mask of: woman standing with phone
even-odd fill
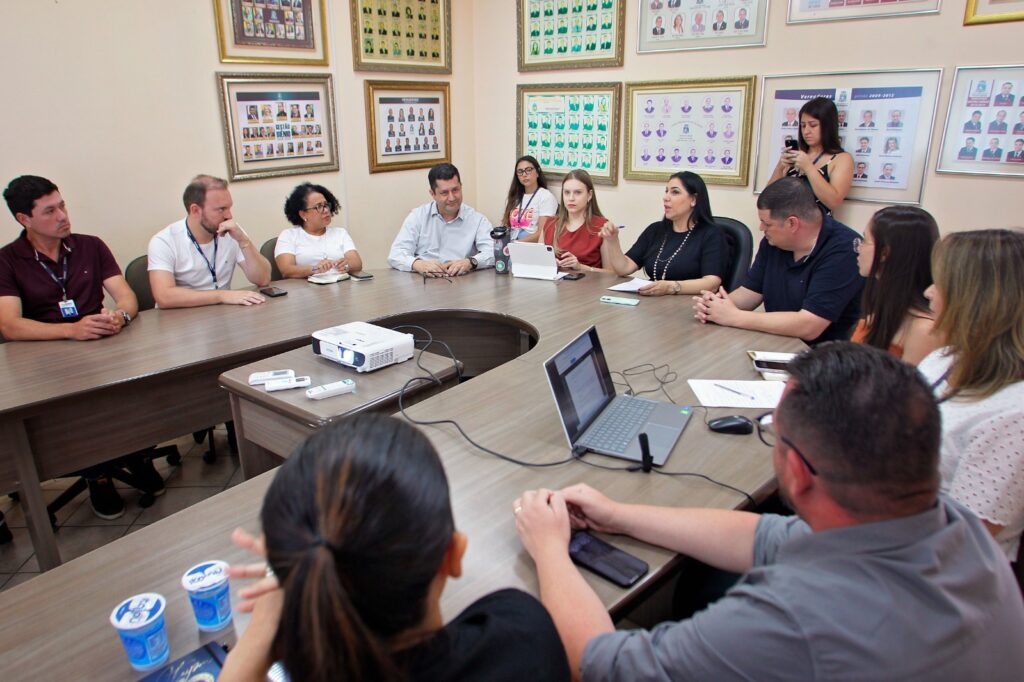
[[[853,178],[853,160],[850,154],[844,151],[839,141],[838,113],[835,105],[830,99],[819,97],[804,103],[799,115],[800,126],[795,146],[788,142],[769,180],[769,184],[785,176],[802,177],[814,192],[817,202],[828,216],[841,205],[850,190]]]

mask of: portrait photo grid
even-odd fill
[[[774,124],[770,132],[773,157],[769,163],[775,164],[788,140],[798,140],[799,111],[805,102],[818,97],[827,97],[835,102],[839,117],[839,134],[841,146],[854,157],[853,187],[908,189],[913,166],[922,164],[925,159],[915,158],[914,142],[918,133],[918,126],[928,124],[921,121],[923,88],[918,86],[898,86],[894,87],[864,87],[782,90],[776,91],[771,116]]]
[[[377,103],[377,120],[382,122],[378,130],[377,148],[382,156],[394,156],[427,152],[436,152],[445,148],[443,136],[445,132],[440,123],[443,119],[443,106],[440,96],[416,96],[402,97],[393,97],[379,97]]]
[[[522,152],[536,157],[544,170],[560,174],[576,168],[581,168],[596,176],[609,176],[610,151],[612,147],[612,117],[611,110],[613,99],[612,94],[582,94],[556,93],[534,94],[526,93],[525,98],[525,143]]]
[[[570,58],[600,59],[614,57],[616,53],[615,37],[616,5],[615,0],[524,0],[526,53],[529,63],[564,60]]]
[[[636,92],[632,104],[632,126],[631,167],[639,171],[672,172],[685,169],[696,172],[735,173],[741,141],[742,90],[724,90],[695,93],[664,93]]]
[[[443,47],[440,0],[359,0],[359,12],[357,20],[361,29],[361,54],[364,59],[370,61],[382,61],[415,64],[443,64]]]
[[[753,36],[758,30],[756,23],[758,18],[757,3],[752,0],[641,0],[641,11],[646,14],[644,25],[648,33],[644,38],[652,48],[661,43],[668,47],[674,43],[683,43],[715,38],[746,36]]]
[[[1003,78],[982,77],[968,80],[967,90],[960,96],[954,91],[955,100],[951,104],[949,121],[947,125],[947,143],[943,155],[967,166],[996,172],[1005,171],[1021,173],[1024,169],[1024,76],[1020,68]],[[959,131],[954,143],[950,144],[953,130]]]
[[[318,92],[239,92],[236,99],[236,115],[239,122],[239,145],[242,151],[241,159],[243,164],[272,159],[288,159],[324,156],[324,144],[323,103]]]
[[[312,20],[306,6],[314,0],[231,0],[235,44],[239,45],[256,46],[314,48],[314,31],[312,31]]]

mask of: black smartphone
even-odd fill
[[[785,141],[785,147],[791,150],[797,151],[798,147],[798,141],[795,139],[789,139]]]
[[[581,279],[585,276],[585,273],[577,272],[570,272],[565,275],[563,279],[573,281]]]
[[[259,289],[260,293],[269,297],[277,297],[287,295],[287,291],[281,288],[274,286],[270,286]]]
[[[647,563],[615,547],[585,531],[574,531],[570,540],[569,550],[570,556],[574,563],[584,567],[622,587],[630,587],[649,571],[649,567]]]
[[[364,281],[373,279],[374,275],[370,273],[361,273],[349,273],[350,279],[357,281]]]
[[[773,371],[786,372],[788,363],[777,361],[754,360],[754,365],[755,369],[767,371]]]

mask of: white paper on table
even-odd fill
[[[641,288],[652,283],[648,280],[640,278],[634,278],[608,288],[609,291],[635,293]]]
[[[785,386],[784,382],[773,381],[705,380],[689,379],[688,383],[702,405],[706,407],[764,408],[769,409],[775,408],[781,399]]]

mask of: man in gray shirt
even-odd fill
[[[512,508],[520,537],[537,566],[542,601],[551,613],[575,671],[586,680],[1019,680],[1024,667],[1024,605],[1006,559],[980,520],[938,492],[939,413],[928,386],[914,368],[875,348],[835,341],[822,345],[790,362],[790,382],[771,420],[761,422],[782,495],[799,516],[791,517],[709,509],[674,509],[619,503],[582,484],[559,491],[526,491]],[[688,620],[661,624],[652,630],[616,631],[601,601],[572,564],[567,549],[571,527],[624,534],[692,556],[716,567],[746,574],[724,597]]]
[[[462,201],[462,186],[458,170],[453,164],[443,163],[431,167],[428,176],[432,201],[413,210],[407,217],[393,243],[388,258],[388,263],[397,270],[418,272],[426,276],[453,276],[465,274],[480,267],[489,267],[494,263],[493,244],[490,235],[492,226],[486,217]]]

